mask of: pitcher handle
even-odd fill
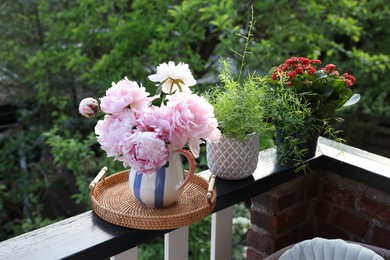
[[[185,180],[184,181],[180,186],[178,189],[180,190],[181,189],[189,183],[191,179],[194,175],[196,166],[196,163],[194,158],[192,154],[187,150],[181,149],[183,150],[178,150],[174,152],[178,152],[184,155],[187,159],[189,163],[189,170]]]

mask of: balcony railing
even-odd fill
[[[79,259],[104,259],[110,257],[117,259],[137,259],[137,246],[164,235],[165,239],[165,259],[188,259],[188,227],[184,227],[174,230],[166,230],[150,231],[125,228],[108,223],[101,219],[92,210],[84,213],[10,239],[0,243],[0,259],[58,259],[62,258]],[[233,205],[267,191],[279,185],[302,175],[304,173],[294,173],[295,167],[278,165],[275,149],[268,149],[259,153],[259,164],[253,176],[237,181],[232,181],[217,179],[216,183],[217,193],[217,203],[212,217],[211,248],[210,259],[231,259],[231,253]],[[309,165],[312,169],[320,168],[328,170],[347,178],[364,183],[389,194],[390,180],[390,160],[346,145],[336,144],[327,139],[320,137],[316,156],[308,161]],[[207,178],[211,174],[208,170],[199,174]]]

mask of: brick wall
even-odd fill
[[[315,237],[338,238],[355,241],[359,241],[390,249],[390,195],[360,183],[323,170],[316,170],[311,173],[292,180],[256,197],[252,198],[251,215],[252,226],[247,235],[248,244],[247,259],[261,259],[288,245]]]

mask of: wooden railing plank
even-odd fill
[[[0,259],[58,259],[62,258],[83,259],[101,259],[108,258],[160,236],[170,231],[168,230],[154,231],[150,231],[130,229],[114,225],[107,222],[98,217],[94,212],[89,211],[67,219],[4,241],[0,243]]]
[[[137,260],[138,258],[138,247],[134,247],[134,248],[128,250],[114,256],[109,259],[111,260]]]
[[[87,212],[2,242],[0,242],[0,259],[57,259],[61,258],[84,259],[101,259],[108,258],[170,232],[171,230],[148,231],[124,228],[109,223],[99,218],[94,212]],[[390,174],[390,159],[375,155],[346,145],[334,146],[325,138],[320,138],[316,156],[308,161],[312,169],[320,168],[332,170],[333,172],[350,179],[360,181],[383,191],[389,194]],[[258,167],[253,175],[243,180],[233,181],[216,179],[217,201],[214,213],[222,210],[240,202],[267,191],[274,187],[299,176],[304,173],[294,173],[295,168],[291,166],[278,164],[275,149],[271,148],[260,152]],[[201,173],[205,177],[210,175],[209,170]],[[347,155],[343,157],[343,153]]]

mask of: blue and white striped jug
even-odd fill
[[[136,200],[145,206],[155,208],[165,207],[171,205],[179,199],[185,185],[189,183],[195,171],[195,160],[192,154],[186,150],[180,150],[170,153],[168,167],[162,167],[154,173],[148,174],[141,173],[132,168],[129,175],[129,187]],[[183,154],[189,162],[190,169],[186,177],[180,154]]]

